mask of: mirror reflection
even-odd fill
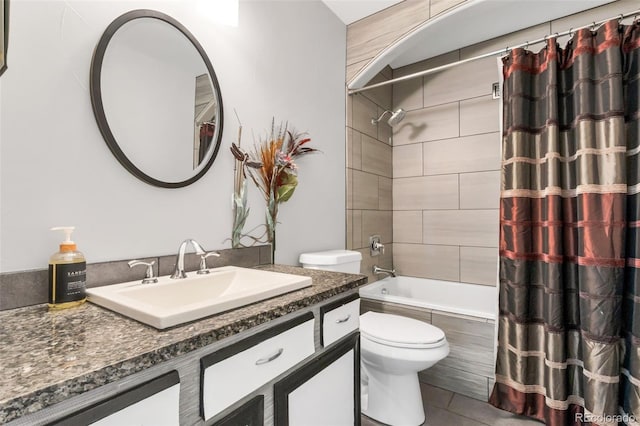
[[[181,25],[168,16],[152,11],[133,11],[115,20],[107,29],[96,49],[92,66],[92,99],[97,120],[107,143],[120,162],[137,177],[155,185],[171,187],[184,186],[199,178],[210,167],[219,147],[222,129],[222,109],[220,92],[211,65],[199,44]],[[94,75],[97,71],[96,58],[100,58],[99,76]],[[99,93],[95,93],[93,82],[100,87]]]

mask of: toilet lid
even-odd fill
[[[401,316],[383,313],[371,312],[366,312],[360,316],[360,331],[363,336],[375,342],[389,346],[411,348],[424,348],[437,347],[443,345],[446,341],[444,332],[440,329],[428,323],[414,319]]]

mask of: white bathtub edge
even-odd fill
[[[467,309],[450,305],[446,305],[390,294],[380,295],[381,287],[389,284],[388,278],[386,278],[364,286],[359,289],[359,293],[361,298],[410,306],[425,309],[431,311],[437,311],[437,313],[462,315],[476,320],[480,319],[493,322],[495,321],[498,314],[479,310]],[[428,282],[446,285],[450,285],[448,281],[424,280]],[[454,282],[452,284],[475,286],[481,286],[477,284],[470,284]],[[484,286],[481,287],[487,287],[487,291],[495,291],[494,287]],[[396,278],[402,279],[402,276]]]

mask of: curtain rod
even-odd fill
[[[473,57],[425,70],[403,76],[367,86],[357,89],[350,89],[348,92],[349,95],[356,94],[368,90],[404,81],[438,72],[463,64],[493,56],[501,55],[505,55],[515,48],[527,47],[534,44],[545,42],[552,36],[559,37],[567,35],[572,35],[575,31],[587,28],[594,30],[604,23],[616,18],[620,21],[626,18],[636,15],[640,15],[640,9],[635,11],[621,14],[614,17],[596,22],[577,28],[572,28],[566,31],[559,33],[557,32],[552,35],[548,35],[542,38],[527,42],[511,47],[483,54]]]

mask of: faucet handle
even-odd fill
[[[200,255],[200,266],[198,272],[197,270],[197,274],[206,274],[210,273],[209,269],[207,267],[206,262],[206,258],[213,256],[218,257],[221,255],[217,252],[213,251],[211,252],[205,253]]]
[[[378,235],[373,235],[369,237],[370,252],[371,256],[377,256],[381,254],[384,254],[384,244],[382,244],[382,240],[380,236]]]
[[[147,267],[146,274],[145,278],[142,280],[142,284],[157,283],[158,279],[154,275],[153,266],[156,261],[146,262],[139,260],[132,260],[128,262],[129,267],[132,268],[136,266],[142,265]]]

